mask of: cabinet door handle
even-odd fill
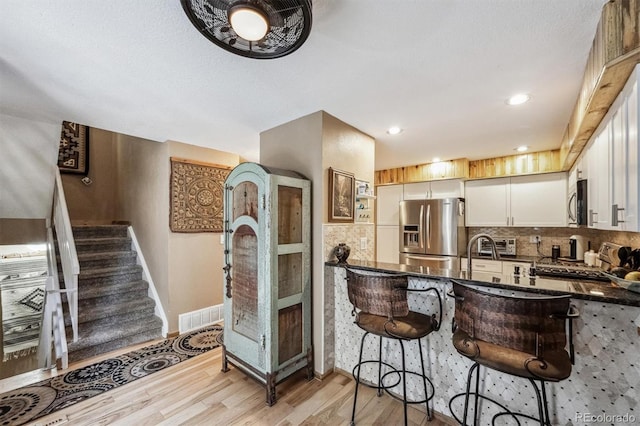
[[[514,226],[514,217],[511,217],[511,225]]]
[[[594,215],[597,216],[598,214],[599,213],[595,212],[591,209],[589,209],[589,226],[594,226]]]
[[[509,222],[509,217],[507,217],[506,220],[506,225],[509,226],[510,220]]]
[[[611,225],[614,226],[618,226],[620,222],[621,223],[622,223],[626,222],[623,220],[619,220],[619,212],[626,210],[623,208],[618,208],[618,204],[613,204],[612,206],[611,219]]]

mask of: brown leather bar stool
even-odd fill
[[[470,395],[474,395],[474,426],[479,423],[478,400],[484,399],[496,404],[502,411],[493,416],[492,425],[499,416],[511,416],[520,424],[516,416],[538,421],[543,425],[551,425],[544,382],[558,382],[569,377],[572,369],[573,353],[571,320],[579,315],[575,307],[570,304],[570,296],[554,296],[534,295],[523,297],[492,294],[475,287],[453,281],[453,296],[455,300],[455,314],[452,341],[456,351],[475,362],[468,371],[466,392],[454,396],[449,403],[451,413],[461,425],[466,425],[468,413]],[[538,418],[527,414],[514,412],[487,396],[479,394],[479,365],[504,373],[528,379],[532,385],[536,395],[538,410]],[[455,399],[464,395],[465,399],[463,418],[459,419],[453,411],[452,404]],[[476,373],[475,392],[470,392],[474,369]],[[564,349],[569,339],[569,353]],[[569,323],[568,340],[566,328],[567,319]],[[535,382],[540,381],[540,390]]]
[[[360,346],[359,360],[352,372],[356,383],[351,422],[354,426],[358,389],[360,383],[376,389],[380,397],[383,390],[391,396],[399,400],[401,399],[388,390],[402,383],[403,394],[404,424],[407,425],[407,404],[426,404],[427,418],[431,419],[429,403],[434,394],[434,386],[425,374],[424,361],[420,339],[439,329],[442,319],[442,301],[437,288],[408,289],[408,276],[403,274],[392,274],[363,271],[357,272],[346,267],[347,277],[348,297],[353,306],[352,314],[355,318],[355,324],[365,331]],[[434,292],[437,297],[439,309],[439,318],[434,313],[431,316],[409,310],[407,295],[408,291],[415,292]],[[387,338],[398,342],[401,350],[402,367],[399,369],[382,360],[382,338]],[[421,363],[421,372],[406,371],[406,367],[404,342],[416,339]],[[422,377],[425,399],[416,401],[407,401],[406,374]],[[378,358],[374,359],[362,360],[365,340],[369,335],[379,336]],[[361,380],[360,371],[362,366],[371,363],[378,364],[377,384],[371,384]],[[385,383],[388,377],[397,376],[393,383]],[[427,382],[431,391],[428,393]]]

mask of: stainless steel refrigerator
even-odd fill
[[[464,225],[464,199],[458,198],[447,198],[445,199],[411,200],[400,202],[399,226],[400,230],[400,263],[410,265],[444,269],[455,271],[459,270],[459,258],[464,253],[466,241],[466,229]]]

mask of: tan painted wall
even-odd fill
[[[0,245],[12,245],[27,244],[42,243],[47,241],[46,219],[4,219],[0,218]]]
[[[329,195],[328,181],[329,177],[329,167],[348,172],[353,173],[357,179],[367,181],[373,188],[374,174],[375,148],[375,140],[357,129],[325,112],[323,113],[322,160],[324,172],[323,181],[323,205],[328,206]],[[328,223],[328,208],[323,209],[323,222]]]
[[[314,369],[320,374],[324,374],[333,367],[332,354],[332,342],[326,342],[333,334],[325,322],[324,308],[326,304],[326,299],[334,297],[330,289],[324,289],[324,278],[325,246],[335,246],[338,242],[328,240],[325,236],[325,232],[331,236],[343,235],[338,232],[330,232],[333,225],[326,224],[328,216],[328,167],[355,173],[356,178],[373,182],[374,174],[374,139],[322,110],[261,133],[260,138],[260,163],[300,172],[312,180],[312,282]],[[363,225],[351,225],[354,229]],[[342,224],[341,231],[346,227]],[[375,242],[371,240],[372,248]]]
[[[118,190],[117,175],[118,171],[117,160],[117,134],[109,131],[90,127],[89,140],[89,170],[88,177],[94,182],[90,185],[85,185],[81,180],[83,175],[67,174],[61,174],[69,213],[73,224],[109,224],[114,220],[121,220],[117,215]]]
[[[116,213],[119,217],[130,221],[136,234],[160,299],[169,320],[169,332],[177,330],[177,317],[171,309],[169,272],[169,171],[168,144],[117,134],[115,138],[117,147],[118,193],[118,207]]]
[[[260,134],[260,164],[297,171],[311,180],[311,193],[312,221],[311,225],[312,241],[312,254],[311,258],[312,278],[312,342],[314,349],[314,370],[324,375],[324,363],[321,355],[323,351],[324,319],[323,310],[324,290],[322,284],[324,279],[322,263],[322,221],[317,219],[322,217],[322,181],[323,172],[321,159],[322,155],[322,124],[323,112],[319,111],[266,131]]]
[[[220,241],[221,233],[179,233],[169,232],[169,258],[168,256],[171,310],[170,329],[174,330],[174,315],[177,322],[177,315],[188,312],[223,303],[223,274],[224,248]],[[169,157],[176,157],[214,164],[234,167],[241,161],[238,155],[176,142],[167,142]]]

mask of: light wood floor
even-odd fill
[[[272,407],[266,406],[264,387],[235,368],[226,374],[221,372],[221,349],[219,348],[174,366],[36,420],[34,425],[57,425],[61,424],[84,425],[222,425],[235,424],[258,425],[344,425],[349,423],[353,399],[354,381],[349,377],[335,372],[323,380],[308,381],[301,372],[277,386],[278,402]],[[385,394],[379,398],[375,396],[375,390],[360,386],[356,424],[363,425],[386,425],[403,424],[402,403]],[[0,393],[61,373],[52,370],[48,372],[34,372],[0,381]],[[447,418],[427,422],[424,412],[409,406],[409,424],[438,426],[450,424]],[[118,354],[118,352],[70,365],[72,370]]]

